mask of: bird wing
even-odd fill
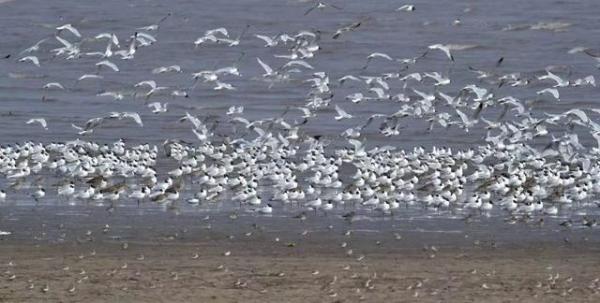
[[[81,38],[81,35],[79,31],[74,27],[70,24],[67,24],[60,26],[55,29],[60,30],[65,30],[65,29],[71,32],[71,33],[79,38]]]
[[[572,109],[568,111],[563,114],[567,115],[571,114],[576,116],[584,123],[588,123],[589,121],[589,119],[584,111],[579,109]]]
[[[187,120],[191,122],[193,125],[195,129],[199,129],[202,125],[202,122],[196,117],[192,115],[188,112],[186,112],[186,116],[179,120],[182,121]]]
[[[461,119],[463,123],[464,124],[466,125],[470,123],[470,122],[467,115],[458,109],[456,109],[456,113],[458,114]]]
[[[274,44],[274,40],[267,36],[258,34],[255,34],[255,38],[256,37],[262,40],[266,43],[268,44],[266,45],[270,45]]]
[[[154,111],[160,110],[161,109],[161,105],[160,102],[155,102],[148,104],[149,109],[150,108],[153,108]]]
[[[250,126],[250,122],[246,119],[242,117],[236,117],[232,119],[232,121],[237,122],[239,122],[243,124],[248,128]]]
[[[383,89],[384,88],[376,87],[374,87],[369,89],[369,91],[371,91],[377,94],[378,98],[383,98],[385,97],[385,93]]]
[[[558,100],[560,97],[559,91],[557,89],[553,88],[548,88],[541,90],[537,92],[538,95],[545,94],[543,93],[548,93],[552,95],[554,98]]]
[[[117,72],[119,72],[119,69],[117,65],[112,62],[111,62],[107,60],[104,60],[97,63],[96,62],[96,66],[104,66],[108,67]]]
[[[284,66],[284,68],[289,67],[293,65],[299,65],[305,67],[309,69],[314,69],[314,67],[310,65],[310,64],[303,60],[294,60],[287,62]]]
[[[378,52],[374,52],[367,56],[368,60],[369,59],[377,57],[382,58],[392,61],[393,61],[393,57],[392,59],[391,56],[387,55],[388,54]]]
[[[39,123],[43,128],[47,128],[47,123],[45,119],[43,118],[32,118],[27,121],[26,124]]]
[[[147,38],[145,39],[149,40],[153,42],[156,42],[157,41],[155,37],[147,33],[142,32],[138,32],[137,35],[142,37],[143,38]]]
[[[273,74],[273,71],[271,67],[265,63],[259,58],[257,56],[257,60],[258,62],[261,66],[265,72],[265,75],[269,75]]]
[[[145,80],[147,81],[142,81],[134,85],[134,87],[138,87],[143,86],[145,85],[151,87],[149,88],[155,89],[156,87],[157,86],[155,81],[153,80]]]
[[[305,10],[304,16],[308,15],[311,12],[318,7],[319,4],[318,3],[316,4],[311,7],[306,11]]]
[[[62,44],[63,44],[65,48],[69,48],[69,49],[73,47],[73,44],[66,40],[58,36],[55,36],[56,39]]]
[[[358,151],[364,149],[363,147],[363,143],[361,141],[354,139],[349,139],[348,142],[353,146],[355,151]]]
[[[124,118],[130,118],[134,120],[140,127],[143,127],[143,123],[139,114],[134,112],[124,112],[123,115]]]
[[[35,56],[26,56],[28,57],[24,57],[20,59],[19,58],[19,62],[23,62],[30,61],[36,65],[39,66],[39,59]]]
[[[335,107],[335,109],[338,115],[343,116],[347,115],[347,113],[340,107],[336,104]]]
[[[215,35],[213,34],[217,33],[221,33],[223,35],[228,37],[229,35],[227,29],[223,27],[219,28],[218,28],[206,31],[205,34],[205,36]]]
[[[311,116],[311,112],[308,108],[302,107],[297,107],[298,109],[302,111],[305,116]]]

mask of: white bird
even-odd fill
[[[266,47],[272,47],[277,46],[278,43],[277,36],[272,37],[264,36],[266,35],[255,34],[255,38],[256,37],[262,40],[266,43],[265,46]]]
[[[45,196],[46,193],[44,188],[38,188],[38,189],[34,191],[32,195],[35,201],[38,201]]]
[[[101,79],[105,78],[101,75],[91,74],[85,74],[80,77],[79,77],[77,81],[81,81],[87,79]]]
[[[314,67],[305,61],[303,60],[293,60],[288,62],[282,67],[285,68],[290,67],[296,65],[302,66],[308,69],[314,69]]]
[[[454,61],[454,59],[451,53],[450,54],[450,50],[449,46],[441,44],[434,44],[427,47],[431,50],[439,50],[445,53],[446,56],[452,61]]]
[[[436,81],[437,82],[433,85],[436,86],[442,86],[450,84],[450,78],[445,78],[438,72],[434,72],[430,73],[424,73],[424,77],[428,77]]]
[[[323,2],[317,2],[317,3],[308,9],[304,14],[304,16],[308,15],[311,12],[316,9],[322,10],[329,7],[334,8],[339,10],[342,8],[335,5]]]
[[[468,116],[458,109],[456,109],[456,112],[459,116],[462,122],[462,125],[467,132],[469,131],[467,130],[477,124],[478,120],[471,120],[467,117]]]
[[[266,206],[259,208],[255,209],[256,212],[262,214],[271,214],[273,210],[271,204],[267,204]]]
[[[559,77],[555,74],[554,75],[551,71],[547,70],[547,74],[539,77],[538,76],[538,80],[545,80],[547,79],[555,81],[557,83],[552,87],[564,87],[569,86],[570,82]]]
[[[367,56],[367,58],[368,60],[376,58],[380,58],[385,59],[391,61],[393,61],[393,58],[390,56],[384,53],[378,52],[374,52]]]
[[[43,89],[49,89],[54,88],[64,90],[64,88],[60,83],[56,82],[52,82],[45,84],[43,87]]]
[[[105,66],[111,69],[116,72],[118,72],[120,71],[117,65],[112,62],[107,60],[103,60],[95,64],[98,68],[102,68],[100,67]]]
[[[339,106],[336,103],[335,108],[336,113],[337,111],[337,115],[333,118],[338,121],[339,121],[343,119],[348,119],[353,118],[353,116],[349,114]]]
[[[148,107],[151,108],[153,113],[162,113],[167,112],[167,110],[168,102],[163,104],[162,104],[159,102],[155,102],[148,104]]]
[[[239,107],[233,106],[231,106],[226,113],[226,115],[242,114],[244,110],[244,107],[242,106],[237,106]]]
[[[74,27],[70,24],[66,24],[56,28],[59,32],[59,33],[64,30],[67,30],[77,37],[80,38],[82,37],[79,31]]]
[[[150,92],[149,90],[144,97],[148,98],[153,94],[161,90],[164,90],[168,88],[166,87],[158,87],[155,81],[153,80],[144,80],[146,81],[142,81],[134,85],[134,87],[141,87],[146,86],[150,88]]]
[[[217,81],[215,82],[216,86],[212,88],[215,90],[235,90],[236,88],[231,84],[223,82],[217,80]]]
[[[372,53],[367,56],[367,60],[363,69],[366,69],[372,60],[376,58],[380,58],[385,59],[389,61],[393,61],[394,59],[390,56],[384,53],[379,52],[376,52]]]
[[[549,94],[555,98],[555,99],[559,101],[560,99],[560,95],[558,89],[554,88],[548,88],[538,91],[537,92],[538,95]]]
[[[41,44],[46,41],[48,40],[48,38],[44,38],[32,46],[20,52],[22,53],[19,54],[22,54],[34,52],[39,50]]]
[[[160,74],[168,72],[174,72],[181,73],[182,71],[181,67],[178,65],[173,65],[169,66],[164,66],[153,69],[152,72],[154,74]]]
[[[270,66],[265,63],[259,58],[257,56],[257,60],[258,62],[265,72],[262,76],[265,77],[271,77],[276,75],[276,74]]]
[[[39,59],[35,56],[27,56],[18,60],[18,62],[30,62],[37,66],[38,67],[40,67]]]
[[[121,120],[125,118],[129,118],[131,119],[141,127],[143,127],[143,123],[138,113],[132,112],[112,112],[109,114],[109,118],[116,118],[120,120]]]
[[[315,114],[311,112],[309,108],[303,107],[297,107],[303,114],[302,118],[310,118],[315,116]]]
[[[93,38],[96,40],[103,39],[108,39],[113,44],[118,47],[120,47],[119,41],[117,36],[115,34],[111,33],[102,33],[97,35]]]
[[[395,10],[397,11],[403,11],[408,12],[415,11],[415,6],[410,4],[405,4]]]
[[[115,100],[121,100],[125,97],[124,96],[122,93],[118,92],[106,91],[108,92],[103,92],[96,95],[101,97],[105,96],[113,98]]]
[[[47,123],[45,119],[43,118],[31,118],[33,119],[29,119],[26,123],[27,124],[39,123],[45,130],[49,129],[47,127]]]

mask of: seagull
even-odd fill
[[[107,39],[113,44],[118,47],[120,47],[119,41],[117,36],[115,34],[111,33],[103,33],[96,35],[94,38],[94,40]]]
[[[213,90],[236,90],[236,88],[231,84],[223,82],[217,80],[215,83],[216,85],[214,88],[213,86]]]
[[[118,92],[106,91],[108,92],[103,92],[96,95],[99,96],[104,97],[104,96],[113,98],[115,100],[121,100],[125,97],[124,96],[122,93]]]
[[[44,38],[32,46],[20,52],[22,53],[19,54],[32,53],[30,52],[35,52],[39,50],[41,44],[48,40],[48,38]]]
[[[70,24],[66,24],[56,28],[56,29],[58,32],[59,33],[64,30],[67,30],[77,37],[80,38],[82,37],[79,31],[74,27]]]
[[[244,107],[242,106],[237,106],[239,107],[233,106],[231,106],[226,113],[226,115],[242,114],[244,110]]]
[[[343,33],[355,30],[356,29],[361,26],[363,21],[357,21],[341,28],[337,29],[333,36],[332,37],[334,40],[339,38]]]
[[[77,79],[77,81],[81,81],[87,79],[101,79],[105,78],[101,75],[91,74],[85,74],[83,75]]]
[[[138,87],[147,86],[151,89],[146,93],[145,98],[147,99],[153,94],[161,90],[164,90],[168,88],[166,87],[158,87],[155,81],[153,80],[144,80],[146,81],[142,81],[134,85],[134,87]]]
[[[222,38],[217,38],[217,43],[227,43],[229,47],[235,46],[239,45],[241,39],[245,34],[246,33],[250,26],[251,25],[246,25],[245,29],[240,33],[236,39]]]
[[[557,101],[560,101],[560,95],[558,89],[554,88],[547,88],[536,92],[538,95],[549,94],[553,96]]]
[[[314,67],[305,61],[303,60],[294,60],[287,62],[283,67],[283,68],[287,68],[296,65],[302,66],[308,69],[314,69]]]
[[[450,50],[449,46],[441,44],[434,44],[429,46],[428,45],[428,49],[433,50],[439,50],[445,53],[445,54],[450,60],[454,62],[454,59],[451,53],[450,54]]]
[[[278,45],[278,42],[277,37],[279,36],[269,37],[264,35],[256,34],[255,33],[255,37],[260,39],[264,41],[266,43],[264,47],[273,47]]]
[[[332,4],[330,4],[323,2],[317,2],[317,3],[308,9],[304,14],[304,16],[305,16],[312,12],[313,10],[318,9],[322,10],[329,7],[341,10],[341,7],[336,6]]]
[[[385,59],[389,61],[393,61],[394,59],[390,56],[384,53],[378,52],[374,52],[367,56],[367,60],[365,65],[362,69],[366,69],[368,66],[371,60],[372,60],[375,58],[380,58]]]
[[[162,104],[159,102],[155,102],[148,104],[148,107],[151,108],[153,113],[162,113],[167,112],[167,108],[168,102],[163,104]]]
[[[456,112],[459,116],[462,122],[462,126],[465,130],[467,133],[469,129],[478,123],[478,120],[470,120],[468,117],[468,116],[458,109],[456,109]]]
[[[347,113],[347,112],[337,105],[335,105],[335,110],[337,113],[337,115],[333,118],[337,121],[339,121],[343,119],[348,119],[353,118],[353,116]]]
[[[116,72],[118,72],[120,71],[117,65],[112,62],[107,60],[103,60],[95,64],[98,68],[99,69],[103,66],[105,66],[111,69]]]
[[[201,37],[195,40],[194,43],[195,47],[197,47],[201,44],[207,41],[213,42],[217,42],[219,40],[218,39],[215,34],[221,34],[222,36],[229,37],[229,36],[228,32],[226,28],[221,27],[221,28],[212,29],[205,32],[204,36]]]
[[[266,206],[259,208],[255,209],[256,212],[260,214],[271,214],[273,210],[271,204],[267,204]]]
[[[63,90],[65,89],[60,83],[56,82],[52,82],[45,84],[43,87],[43,89],[49,89],[54,88]]]
[[[307,118],[315,117],[316,115],[309,110],[311,109],[304,107],[297,107],[303,114],[302,118],[308,119]]]
[[[92,133],[94,129],[100,125],[104,122],[104,117],[96,117],[98,118],[93,118],[88,120],[84,125],[83,127],[78,126],[74,124],[71,124],[72,127],[79,131],[78,133],[81,135],[84,135]]]
[[[143,127],[143,123],[138,113],[132,112],[111,112],[108,118],[116,118],[120,120],[127,118],[131,119],[137,124],[141,127]]]
[[[38,67],[40,67],[40,63],[38,58],[35,56],[27,56],[18,60],[18,62],[30,62],[37,66]]]
[[[172,14],[170,11],[169,13],[160,19],[156,24],[152,24],[150,25],[137,28],[138,30],[151,31],[157,31],[159,28],[160,24],[166,20],[166,19],[172,15]]]
[[[405,4],[395,10],[397,11],[401,11],[410,12],[415,11],[415,6],[410,4]]]
[[[547,70],[547,74],[542,76],[538,77],[538,80],[543,80],[547,79],[555,81],[556,83],[557,84],[552,87],[566,87],[570,85],[570,82],[567,80],[565,80],[552,73],[551,71]]]
[[[450,84],[450,78],[444,78],[440,73],[436,72],[431,72],[433,73],[424,73],[424,77],[428,77],[436,81],[437,82],[433,85],[436,86],[442,86]]]
[[[164,73],[171,72],[181,73],[182,71],[181,67],[178,65],[173,65],[169,66],[163,66],[153,69],[152,72],[154,74],[160,74]]]
[[[27,124],[39,123],[45,130],[48,130],[47,125],[47,123],[45,119],[43,118],[31,118],[33,119],[29,119],[26,123]]]
[[[272,68],[261,60],[261,59],[257,57],[257,61],[263,69],[265,72],[262,76],[266,78],[267,77],[272,77],[277,75],[277,72],[274,72]]]

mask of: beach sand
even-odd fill
[[[56,244],[37,244],[33,242],[0,240],[0,302],[359,302],[599,302],[600,270],[599,245],[591,243],[537,244],[516,247],[496,247],[483,245],[461,248],[429,247],[425,248],[405,247],[402,240],[393,239],[378,243],[360,243],[341,236],[336,239],[324,237],[291,242],[258,235],[236,239],[210,237],[183,241],[173,237],[146,243],[95,240],[91,238]],[[348,246],[340,247],[345,240]]]

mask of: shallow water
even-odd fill
[[[312,71],[305,72],[292,81],[271,86],[260,79],[262,71],[254,58],[259,57],[275,67],[286,62],[272,55],[286,53],[283,48],[267,49],[253,34],[273,35],[283,32],[295,33],[301,30],[321,30],[324,36],[319,43],[322,49],[310,62],[317,71],[327,72],[332,80],[347,74],[375,75],[384,72],[397,72],[401,66],[375,60],[364,71],[365,57],[372,52],[383,52],[399,58],[418,56],[432,43],[447,43],[477,46],[471,49],[453,52],[457,63],[451,66],[441,52],[432,52],[410,70],[445,72],[452,78],[452,84],[439,90],[454,94],[466,84],[477,83],[476,75],[466,71],[468,66],[491,69],[501,56],[505,59],[495,72],[540,72],[550,65],[567,66],[573,78],[597,74],[594,60],[582,54],[567,54],[568,50],[576,46],[594,47],[600,26],[598,5],[592,0],[578,1],[449,1],[443,4],[434,0],[418,1],[416,11],[409,13],[393,11],[400,5],[397,1],[344,1],[342,10],[315,11],[307,16],[303,15],[309,4],[295,1],[126,1],[80,2],[82,1],[0,1],[0,26],[3,40],[0,46],[0,55],[11,54],[13,58],[0,61],[0,143],[28,140],[45,142],[71,140],[79,137],[70,123],[82,124],[90,118],[114,111],[138,111],[144,122],[144,128],[125,122],[99,128],[84,139],[108,143],[123,137],[128,143],[160,144],[166,139],[177,138],[193,142],[194,136],[188,125],[177,121],[186,111],[204,117],[211,115],[222,116],[230,105],[245,105],[245,117],[253,119],[277,116],[290,106],[303,106],[309,85],[303,81]],[[86,37],[105,32],[116,32],[123,45],[136,28],[154,23],[168,12],[173,12],[155,35],[159,41],[151,47],[140,49],[133,61],[117,61],[121,73],[105,72],[105,80],[76,83],[75,79],[85,73],[95,72],[96,57],[72,61],[52,58],[47,50],[59,46],[57,41],[49,40],[38,54],[42,67],[16,62],[21,50],[54,33],[53,28],[64,23],[73,23]],[[153,101],[169,101],[169,112],[160,115],[152,114],[141,99],[126,98],[120,102],[95,96],[100,91],[127,88],[131,91],[136,82],[152,79],[165,86],[185,88],[192,85],[191,72],[236,64],[243,52],[239,65],[243,78],[231,77],[228,81],[237,87],[236,91],[215,92],[209,86],[199,85],[187,99],[165,96],[153,97]],[[389,144],[403,148],[439,145],[465,148],[481,142],[485,132],[482,128],[474,129],[467,135],[459,129],[435,129],[428,135],[425,122],[407,120],[400,136],[390,139],[379,136],[375,125],[368,128],[369,145]],[[32,214],[57,213],[49,222],[73,221],[98,213],[103,214],[107,205],[73,205],[50,197],[39,206],[24,193],[3,204],[0,229],[18,230],[19,223]],[[377,231],[406,230],[415,232],[464,231],[465,223],[461,220],[447,218],[463,218],[464,214],[435,214],[418,208],[403,210],[393,218],[381,218],[368,212],[358,224]],[[337,142],[340,132],[363,121],[371,114],[395,112],[400,105],[390,102],[372,102],[368,104],[352,104],[343,97],[365,89],[349,85],[335,90],[334,102],[339,102],[357,118],[350,121],[334,122],[332,113],[324,112],[304,126],[308,134],[323,135]],[[544,101],[536,103],[535,112],[561,112],[574,107],[595,107],[597,88],[563,88],[560,102]],[[247,25],[251,26],[238,47],[206,44],[194,50],[192,42],[208,29],[224,26],[236,37]],[[222,203],[218,207],[203,205],[196,207],[180,203],[178,211],[195,220],[209,213],[223,216],[237,209],[236,203]],[[172,214],[157,206],[137,206],[131,201],[126,203],[123,212],[119,206],[114,216],[127,213],[155,218]],[[524,235],[504,228],[504,215],[493,213],[477,228],[507,235]],[[289,215],[300,212],[295,206],[276,205],[284,218],[271,217],[264,220],[275,228],[289,224]],[[536,98],[535,88],[519,89],[502,87],[496,91],[500,96],[513,94],[524,100]],[[365,22],[357,31],[345,34],[338,40],[330,39],[335,28],[365,18]],[[180,74],[151,75],[152,68],[179,63],[185,71]],[[329,223],[346,224],[336,216],[348,211],[340,208],[327,219],[315,219],[316,229],[325,228]],[[31,117],[46,117],[49,131],[40,131],[39,126],[23,123]],[[46,82],[64,83],[68,90],[61,91],[41,89]],[[581,142],[591,147],[597,143],[582,131]],[[599,214],[600,209],[593,204],[584,211],[593,216]],[[569,25],[558,30],[540,29],[540,22],[545,22],[547,27]],[[300,120],[300,111],[291,111],[288,118]],[[251,222],[255,215],[242,212],[240,217]],[[576,221],[581,219],[581,214],[565,212]],[[216,132],[228,133],[230,128],[222,125]],[[95,43],[95,50],[103,50],[104,43]],[[401,85],[395,83],[391,90],[399,92]],[[557,223],[549,225],[548,231],[556,231]],[[461,26],[451,25],[456,18],[461,20]],[[546,219],[558,223],[568,218]],[[494,116],[499,114],[489,110],[485,115]]]

